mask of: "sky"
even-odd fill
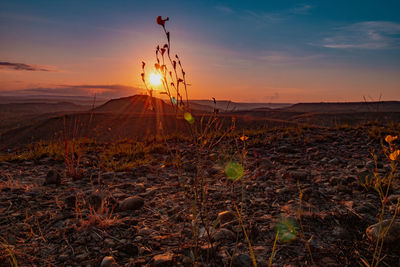
[[[400,0],[373,1],[367,0],[282,1],[245,1],[241,0],[221,1],[179,1],[175,0],[157,1],[116,0],[112,1],[43,0],[1,0],[0,5],[0,95],[59,95],[90,96],[96,94],[100,97],[112,98],[132,95],[145,92],[140,75],[142,61],[146,61],[149,73],[155,61],[155,49],[158,44],[163,45],[166,41],[161,27],[156,22],[156,16],[169,17],[166,26],[171,35],[171,52],[180,56],[189,84],[189,99],[218,99],[246,102],[340,102],[357,101],[400,100]]]

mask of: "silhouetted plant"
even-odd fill
[[[186,200],[187,208],[190,214],[193,237],[192,244],[192,260],[195,267],[198,263],[200,242],[199,234],[200,228],[204,229],[209,245],[213,251],[212,236],[216,222],[210,219],[207,200],[209,195],[206,186],[207,174],[205,168],[207,157],[227,136],[233,137],[232,133],[235,127],[235,121],[233,120],[227,125],[219,118],[216,108],[212,114],[204,115],[199,118],[194,116],[189,106],[187,77],[181,59],[177,54],[173,55],[171,48],[171,41],[170,34],[166,27],[166,22],[170,19],[159,16],[156,23],[161,26],[166,38],[166,43],[162,45],[157,45],[155,52],[156,61],[154,64],[155,71],[161,76],[162,86],[162,94],[167,96],[170,103],[174,108],[178,119],[184,119],[189,132],[192,150],[192,157],[195,168],[195,174],[192,180],[188,184],[180,180],[179,183],[184,193]],[[226,164],[225,170],[228,178],[233,181],[232,186],[243,177],[244,171],[245,151],[245,141],[243,138],[243,151],[239,150],[241,155],[239,161],[231,159]],[[179,149],[175,149],[175,152],[170,151],[170,153],[175,159],[175,167],[177,168],[179,177],[183,174],[182,161],[183,155],[180,154]],[[153,97],[153,89],[146,81],[146,63],[142,61],[142,70],[141,77],[145,87],[150,97]],[[254,264],[256,265],[250,242],[247,235],[242,221],[241,212],[237,209],[245,236],[248,241]],[[163,137],[167,148],[170,146],[165,136]],[[243,206],[243,182],[242,185],[242,192],[241,211]],[[217,104],[215,98],[213,103]]]

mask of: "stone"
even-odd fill
[[[163,254],[157,255],[156,254],[153,258],[153,266],[156,267],[165,267],[172,266],[173,264],[174,253],[168,252]]]
[[[46,176],[45,180],[44,185],[49,185],[53,184],[56,185],[60,185],[61,181],[61,176],[56,170],[50,169],[52,170],[49,170]]]
[[[100,267],[117,267],[119,266],[116,262],[114,258],[111,256],[107,256],[105,257],[104,257],[100,265]]]
[[[253,266],[252,260],[250,256],[246,254],[239,254],[233,258],[232,265],[234,267],[248,267]]]
[[[380,223],[377,223],[368,227],[366,230],[366,233],[368,237],[372,242],[376,242],[379,234],[379,230],[381,226],[382,227],[382,231],[385,231],[388,226],[390,225],[391,219],[386,219],[388,220],[384,220]],[[393,243],[397,241],[400,241],[400,221],[395,220],[389,229],[384,239],[384,243]]]
[[[101,194],[97,193],[93,193],[89,195],[87,200],[91,208],[92,207],[96,211],[102,206],[103,200],[103,196]]]
[[[236,218],[235,214],[231,211],[223,211],[218,214],[217,220],[219,220],[221,226],[222,225],[226,223],[230,222],[236,219]]]
[[[115,177],[115,173],[113,172],[104,172],[106,173],[102,173],[101,176],[102,179],[107,179],[105,180],[110,179],[111,179]]]
[[[337,226],[333,229],[332,234],[332,235],[340,239],[348,239],[349,237],[349,232],[344,228],[340,226]]]
[[[109,238],[105,238],[104,243],[109,247],[114,247],[115,245],[115,241]]]
[[[333,267],[337,267],[342,266],[338,264],[333,258],[327,257],[323,257],[321,260],[322,266]]]
[[[340,160],[336,158],[334,158],[328,161],[330,162],[327,163],[334,165],[336,165],[340,163]]]
[[[137,256],[139,252],[139,249],[137,245],[131,243],[127,243],[125,244],[121,244],[118,248],[118,250],[125,253],[130,256]]]
[[[225,228],[220,228],[222,229],[217,230],[212,237],[215,241],[223,241],[227,240],[230,241],[234,241],[236,239],[236,235],[230,230]]]
[[[144,204],[144,199],[138,196],[132,196],[125,199],[121,202],[119,206],[122,211],[135,210],[140,209]]]
[[[299,170],[295,171],[290,171],[288,172],[288,176],[294,179],[302,180],[306,179],[309,175],[308,172],[302,170]]]
[[[261,162],[262,166],[262,167],[269,168],[273,168],[274,166],[273,162],[269,159],[267,158],[263,158]]]

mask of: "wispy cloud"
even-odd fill
[[[258,59],[264,61],[269,64],[272,65],[288,65],[299,64],[319,59],[323,57],[324,56],[319,54],[303,55],[296,55],[281,51],[262,51],[258,57]]]
[[[302,5],[298,5],[288,10],[288,13],[295,14],[303,15],[307,15],[311,13],[309,12],[315,7],[309,4],[304,4]]]
[[[283,21],[297,15],[309,15],[311,10],[315,7],[309,4],[303,4],[301,5],[297,5],[291,8],[278,11],[274,12],[269,12],[257,11],[245,10],[244,13],[257,20],[264,22],[272,22],[274,23]]]
[[[116,84],[107,85],[107,84],[86,84],[82,85],[59,85],[59,90],[68,90],[76,93],[79,92],[89,94],[97,94],[106,97],[113,97],[136,94],[140,89],[131,86]]]
[[[400,23],[384,21],[367,21],[353,24],[338,28],[332,36],[324,38],[322,42],[323,47],[339,49],[396,49],[400,48]]]
[[[0,61],[0,69],[9,69],[19,71],[37,71],[54,72],[55,70],[48,67],[36,65],[34,65],[23,63],[16,63],[12,62]]]
[[[280,22],[285,19],[286,19],[282,14],[278,13],[274,13],[258,12],[247,10],[245,10],[244,13],[253,19],[260,22],[264,22],[273,23]]]
[[[216,9],[224,13],[233,14],[236,12],[230,7],[226,6],[219,5],[214,7],[216,8]]]

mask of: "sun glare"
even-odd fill
[[[151,73],[149,77],[149,82],[150,80],[151,85],[156,86],[157,86],[161,85],[162,81],[161,80],[161,75],[156,73]]]

